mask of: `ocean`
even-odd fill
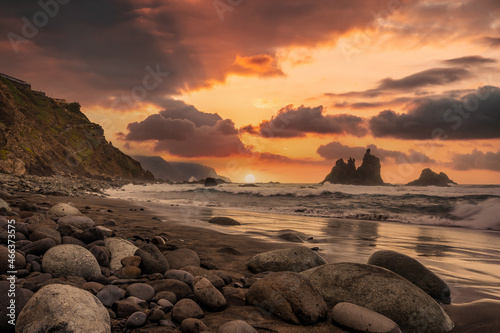
[[[347,261],[364,263],[373,252],[384,249],[394,250],[414,257],[442,277],[450,284],[455,301],[463,302],[485,297],[500,299],[500,185],[458,185],[449,187],[359,186],[328,184],[226,184],[211,187],[195,184],[170,185],[166,184],[148,185],[127,185],[120,189],[107,190],[109,197],[131,200],[157,213],[168,233],[168,223],[183,223],[194,226],[215,229],[224,233],[237,233],[270,241],[283,241],[284,234],[294,233],[300,237],[306,246],[319,247],[321,255],[329,262]],[[243,225],[230,227],[213,225],[207,222],[212,216],[229,216],[239,221]]]

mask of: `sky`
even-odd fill
[[[89,119],[103,126],[107,140],[127,154],[158,155],[169,161],[191,161],[214,167],[219,174],[241,183],[249,175],[254,175],[257,182],[269,181],[314,183],[322,181],[338,159],[354,157],[358,167],[367,148],[381,159],[383,180],[388,183],[406,183],[417,178],[423,168],[445,173],[459,184],[500,184],[500,3],[496,0],[453,1],[383,0],[214,0],[51,0],[29,1],[5,0],[0,3],[0,72],[31,82],[33,89],[45,91],[52,97],[79,102]]]

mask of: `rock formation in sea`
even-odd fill
[[[47,97],[43,92],[32,90],[30,85],[23,81],[3,76],[0,79],[0,172],[19,176],[26,175],[51,176],[58,175],[70,175],[104,179],[149,180],[154,180],[154,176],[149,172],[143,169],[139,163],[123,153],[106,140],[103,129],[100,125],[91,122],[80,110],[80,103],[68,103],[64,100]]]
[[[355,159],[349,158],[346,164],[343,159],[337,160],[335,165],[330,172],[321,183],[328,182],[338,184],[363,185],[385,185],[380,174],[381,168],[380,159],[370,153],[370,149],[367,149],[362,162],[361,166],[356,169],[355,163]]]
[[[427,168],[422,170],[420,177],[418,179],[408,183],[407,186],[441,186],[443,187],[448,186],[451,184],[457,184],[449,178],[445,173],[441,172],[438,174],[433,171],[429,168]]]

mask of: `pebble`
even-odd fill
[[[166,271],[164,275],[162,276],[166,279],[175,279],[183,282],[190,286],[194,285],[193,284],[193,280],[194,278],[192,274],[186,271],[182,270],[171,269],[171,270]]]
[[[128,300],[120,300],[115,302],[114,302],[112,306],[112,311],[116,314],[117,318],[126,318],[130,316],[132,314],[136,312],[143,312],[143,309],[139,305],[132,301]]]
[[[171,311],[174,305],[169,300],[165,299],[159,299],[157,303],[165,313],[167,313]]]
[[[165,313],[163,310],[157,308],[150,310],[150,311],[148,315],[148,320],[151,322],[158,322],[164,318],[165,314]]]
[[[170,267],[169,263],[165,257],[155,245],[151,244],[143,244],[141,248],[136,251],[134,255],[139,256],[141,259],[140,267],[142,272],[145,274],[161,273],[162,274],[166,272]]]
[[[96,297],[100,300],[103,305],[107,307],[111,307],[115,302],[121,299],[125,296],[125,291],[122,289],[113,285],[107,285],[103,287],[102,287],[98,293],[97,292]]]
[[[126,295],[129,296],[134,296],[144,300],[148,302],[154,297],[155,293],[154,288],[147,284],[143,283],[136,283],[127,287],[126,291]]]
[[[156,302],[162,299],[165,299],[174,304],[177,302],[177,296],[173,292],[167,291],[159,291],[161,292],[157,292],[153,299],[153,301],[157,301]]]
[[[141,271],[138,267],[130,266],[126,266],[128,267],[123,267],[118,270],[117,275],[119,278],[124,279],[136,279],[140,277],[142,272]]]
[[[183,320],[187,318],[196,318],[198,319],[203,317],[204,315],[203,311],[197,303],[190,299],[182,299],[178,301],[172,310],[172,320],[175,322],[182,323]]]
[[[202,306],[208,310],[216,312],[224,310],[227,304],[226,300],[221,292],[210,283],[208,279],[202,277],[194,286],[194,296],[196,301]]]
[[[181,329],[182,333],[198,333],[204,331],[205,331],[209,328],[200,320],[195,318],[187,318],[182,321],[180,329]]]
[[[147,321],[147,315],[143,312],[141,310],[130,315],[128,319],[127,319],[125,323],[125,327],[130,329],[137,328],[141,327],[145,325]]]
[[[56,242],[52,239],[50,238],[46,238],[34,242],[30,242],[30,243],[22,247],[20,247],[23,252],[27,255],[27,254],[42,255],[46,253],[49,249],[55,246],[56,246]]]
[[[139,266],[141,262],[141,258],[138,256],[131,256],[121,259],[121,264],[125,267],[130,266],[139,267]]]

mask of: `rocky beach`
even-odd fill
[[[500,309],[500,301],[478,297],[474,301],[455,305],[447,283],[413,258],[391,251],[375,251],[366,264],[352,263],[328,263],[321,255],[321,249],[307,243],[270,242],[164,220],[153,211],[134,202],[105,198],[97,190],[111,185],[90,182],[87,188],[66,179],[62,187],[76,189],[69,194],[57,188],[55,178],[50,184],[55,191],[66,195],[42,194],[48,186],[37,185],[37,193],[30,191],[22,181],[2,183],[1,250],[1,294],[14,296],[2,298],[2,331],[13,332],[253,332],[498,332],[500,325],[497,314]],[[15,240],[14,275],[9,265],[9,240]],[[9,323],[9,303],[13,298],[15,326]],[[228,219],[214,219],[229,228]]]

